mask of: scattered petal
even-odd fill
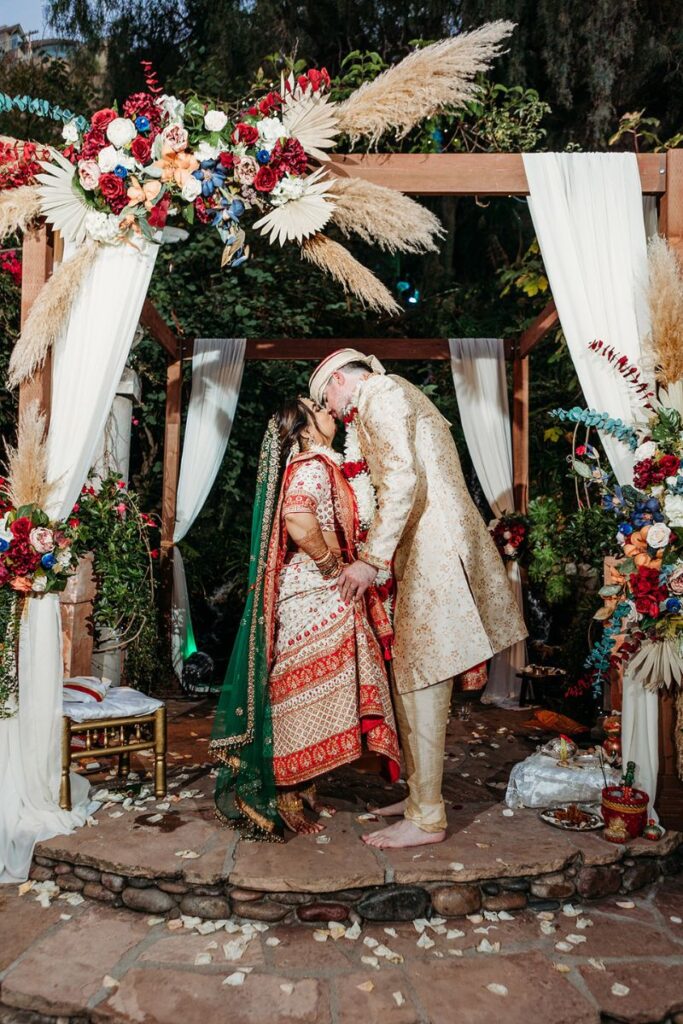
[[[450,955],[457,956],[463,956],[463,950],[459,949],[449,949],[448,952]]]
[[[542,921],[540,925],[540,929],[542,934],[546,935],[550,935],[556,933],[556,926],[552,923],[548,921]]]
[[[428,925],[429,923],[427,919],[421,918],[413,920],[413,924],[416,930],[420,933],[422,933]]]
[[[630,992],[630,988],[620,983],[616,982],[612,985],[611,990],[612,994],[616,996],[623,997],[627,996]]]
[[[502,812],[502,816],[509,817],[510,817],[514,816],[514,812],[513,810],[509,808],[505,808]]]
[[[109,975],[106,975],[102,980],[102,985],[104,988],[111,989],[119,987],[120,981],[116,979]]]
[[[329,936],[329,931],[321,929],[316,929],[313,933],[313,939],[318,942],[326,942]]]
[[[615,901],[617,906],[623,909],[634,909],[635,905],[634,901],[628,900]]]
[[[488,939],[484,937],[476,948],[478,952],[487,953],[496,953],[500,951],[500,942],[490,943]]]
[[[72,919],[72,915],[64,913],[60,914],[60,920],[62,920],[67,921]]]
[[[472,914],[470,915],[466,915],[469,921],[474,924],[480,924],[483,920],[483,916],[480,914]]]
[[[553,965],[554,969],[560,973],[566,974],[571,972],[571,967],[566,964],[554,962]]]
[[[590,918],[584,917],[580,917],[576,920],[575,925],[577,929],[584,930],[589,927],[593,927],[594,923]]]
[[[397,933],[395,928],[391,927],[386,927],[383,929],[385,933],[386,934],[394,938],[397,938]]]
[[[404,996],[400,991],[392,992],[392,997],[399,1008],[404,1005],[406,1001]]]
[[[452,940],[457,938],[461,938],[465,936],[465,932],[457,929],[452,929],[447,931],[446,936],[447,940]]]
[[[363,941],[363,944],[371,949],[379,946],[378,940],[372,937],[366,936]]]
[[[670,921],[675,924],[679,924],[683,923],[683,919],[679,916],[672,915],[671,917],[670,915]]]
[[[502,921],[510,921],[514,920],[514,916],[507,912],[508,911],[502,911],[498,912],[498,919]]]
[[[555,944],[555,949],[561,952],[567,953],[572,952],[573,946],[569,943],[564,941],[560,941]]]
[[[452,870],[458,872],[464,869],[464,864],[460,862],[452,862],[447,866]]]
[[[374,968],[379,969],[379,962],[377,956],[361,956],[361,962],[365,964]]]
[[[241,986],[244,982],[246,978],[246,973],[242,971],[237,971],[226,977],[222,984],[232,986]]]
[[[266,946],[275,947],[279,945],[281,941],[280,939],[274,936],[266,938],[265,942]]]
[[[200,857],[200,855],[197,851],[190,850],[175,851],[175,856],[184,859],[195,859]]]
[[[203,966],[212,963],[212,957],[210,953],[206,952],[201,952],[196,954],[194,962],[195,966]]]
[[[569,934],[566,940],[574,946],[578,945],[587,941],[586,936],[574,934]]]
[[[547,911],[543,911],[537,914],[538,920],[545,921],[554,921],[554,913]]]
[[[23,896],[34,888],[35,883],[32,879],[19,885],[18,890],[18,895]]]
[[[336,941],[346,935],[346,927],[342,924],[338,922],[328,922],[328,928],[331,938]]]
[[[565,916],[570,917],[578,917],[583,912],[579,909],[570,904],[565,904],[562,908],[562,912]]]
[[[361,932],[361,927],[360,922],[357,921],[351,926],[345,929],[345,933],[344,937],[349,940],[353,941],[357,940],[360,936]]]
[[[172,931],[179,930],[183,928],[183,921],[179,918],[167,921],[167,929]]]
[[[416,945],[420,948],[428,949],[432,948],[435,944],[434,940],[429,937],[426,932],[423,932],[417,941]]]
[[[496,995],[504,997],[508,995],[508,989],[505,985],[493,982],[486,985],[487,990]]]
[[[152,927],[160,924],[164,923],[165,918],[158,916],[148,917],[147,922],[148,926]]]
[[[588,963],[596,970],[601,971],[605,971],[606,969],[604,962],[600,959],[594,958],[589,958]]]
[[[315,840],[316,844],[321,845],[329,844],[331,840],[329,836],[325,835],[318,835]]]
[[[375,987],[374,982],[370,980],[362,983],[356,986],[358,990],[365,992],[371,992]]]
[[[290,982],[284,983],[279,986],[281,991],[288,995],[291,995],[294,989],[294,984]]]

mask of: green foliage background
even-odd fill
[[[388,0],[379,4],[365,0],[284,0],[181,0],[51,0],[45,5],[57,31],[80,40],[80,50],[71,64],[34,62],[24,68],[0,62],[0,89],[9,93],[29,92],[83,113],[144,86],[139,59],[151,58],[167,92],[189,89],[228,102],[278,82],[281,68],[327,65],[341,97],[421,42],[501,16],[518,22],[507,55],[497,63],[476,105],[427,122],[399,145],[391,136],[380,141],[381,150],[478,152],[607,147],[611,135],[617,148],[655,148],[683,125],[683,7],[671,0],[576,0],[571,5],[550,0]],[[448,231],[438,254],[389,257],[358,243],[350,246],[392,289],[405,280],[420,298],[395,319],[370,316],[320,274],[302,266],[294,249],[277,250],[255,239],[250,262],[232,273],[219,270],[220,243],[209,228],[196,230],[186,244],[161,250],[150,295],[170,324],[186,337],[517,337],[547,301],[547,284],[524,199],[425,199]],[[199,645],[225,659],[244,596],[245,565],[258,444],[270,412],[282,397],[304,391],[310,367],[305,363],[247,363],[236,419],[222,470],[206,505],[183,547],[194,604]],[[532,355],[531,444],[533,494],[553,494],[565,511],[572,507],[562,432],[548,430],[548,409],[580,402],[580,390],[560,332]],[[131,357],[143,380],[143,400],[134,430],[132,476],[143,509],[159,511],[164,405],[165,359],[157,344],[143,339]],[[451,422],[475,498],[487,513],[464,447],[448,365],[418,363],[389,366],[426,388]],[[4,370],[18,326],[17,289],[0,273],[0,373]],[[14,114],[0,116],[0,131],[51,142],[58,133],[54,126]],[[0,400],[0,431],[7,436],[14,430],[14,398],[3,394]]]

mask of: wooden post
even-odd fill
[[[512,428],[513,471],[515,511],[524,514],[528,511],[529,491],[529,359],[521,356],[518,346],[513,357],[513,393]]]
[[[677,722],[676,697],[662,687],[659,692],[659,770],[657,783],[656,808],[663,824],[670,829],[683,830],[683,783],[677,774],[676,728],[683,727],[683,722]],[[679,259],[683,259],[683,150],[669,150],[666,154],[666,190],[660,204],[660,231],[666,238]]]
[[[52,234],[44,223],[40,228],[25,232],[23,241],[22,254],[21,327],[23,328],[31,308],[39,293],[52,272],[54,253]],[[20,386],[19,395],[19,415],[31,403],[37,400],[41,410],[49,421],[51,402],[51,353],[48,354],[43,366],[31,379]]]
[[[171,621],[173,536],[175,527],[177,492],[180,464],[181,441],[182,384],[183,376],[182,342],[178,341],[176,358],[169,361],[167,369],[167,390],[163,464],[162,507],[160,567],[161,589],[160,594],[162,615],[166,632],[170,636]]]

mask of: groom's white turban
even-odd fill
[[[325,389],[334,373],[350,363],[361,363],[366,365],[369,371],[379,374],[387,373],[380,361],[373,355],[367,355],[357,350],[345,348],[336,351],[324,359],[317,367],[310,378],[309,385],[310,394],[313,401],[322,406]]]

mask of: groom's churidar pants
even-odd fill
[[[442,789],[445,740],[453,683],[453,678],[418,690],[402,694],[395,693],[396,716],[404,757],[406,776],[409,792],[405,817],[424,831],[434,833],[446,829],[446,817]]]

